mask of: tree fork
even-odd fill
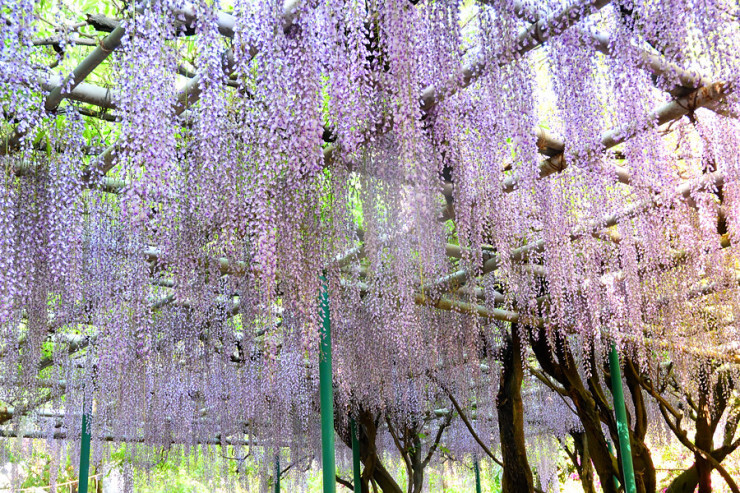
[[[710,451],[713,447],[713,438],[716,425],[712,418],[713,412],[708,397],[710,391],[715,389],[710,389],[710,377],[707,373],[706,368],[700,368],[699,383],[700,388],[696,422],[696,432],[694,441],[697,448],[706,451]],[[708,459],[695,451],[695,464],[698,482],[698,493],[712,493],[712,487],[711,474],[714,468]],[[714,404],[718,406],[721,404]]]
[[[593,480],[593,471],[588,446],[588,439],[586,433],[580,432],[571,432],[574,442],[574,447],[577,452],[576,458],[580,457],[580,464],[575,466],[578,468],[582,486],[585,493],[596,493],[595,486]]]
[[[380,461],[375,444],[377,429],[374,415],[370,411],[362,410],[355,418],[357,430],[357,438],[360,462],[363,464],[364,468],[360,476],[360,484],[362,489],[354,489],[365,493],[370,493],[373,480],[385,493],[403,493],[403,491]],[[347,446],[352,446],[352,440],[351,433],[346,433],[346,430],[339,430],[338,434]]]
[[[572,356],[566,340],[556,332],[554,346],[560,346],[561,362],[557,361],[546,330],[542,327],[537,330],[530,330],[530,344],[540,365],[544,372],[561,384],[576,407],[576,411],[586,433],[589,452],[593,464],[605,493],[617,493],[618,489],[614,484],[612,478],[618,474],[617,463],[608,449],[607,443],[601,428],[601,418],[594,397],[584,386],[576,367],[572,366]]]
[[[693,493],[696,489],[699,482],[699,475],[696,464],[695,462],[692,466],[684,471],[677,477],[673,480],[666,490],[666,493]],[[734,444],[734,446],[725,447],[712,451],[710,455],[719,463],[720,463],[730,454],[737,450],[738,446]]]

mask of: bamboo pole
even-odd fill
[[[476,493],[482,493],[481,486],[480,475],[479,464],[477,459],[475,459],[474,463],[475,483]]]
[[[336,489],[335,467],[334,422],[332,371],[331,331],[329,297],[328,292],[328,282],[325,274],[321,276],[320,305],[322,324],[319,369],[320,383],[320,401],[322,448],[323,493],[335,493]]]
[[[662,204],[669,203],[675,199],[690,201],[692,192],[715,187],[722,188],[724,184],[724,176],[720,171],[701,176],[696,180],[682,184],[675,189],[655,196],[628,207],[617,213],[609,214],[597,219],[587,221],[570,232],[569,239],[574,241],[588,235],[600,237],[604,236],[604,229],[617,225],[620,221],[634,217]],[[437,288],[452,289],[463,284],[467,281],[470,274],[468,270],[462,269],[451,274],[439,278],[424,285],[425,291]],[[545,249],[545,240],[539,240],[528,245],[512,250],[509,256],[512,261],[521,262],[530,258],[536,254],[542,254]],[[485,260],[481,274],[484,275],[497,269],[500,265],[500,259],[497,254]],[[721,247],[726,248],[730,243],[723,243]]]
[[[50,92],[45,101],[44,109],[48,112],[54,111],[66,94],[72,91],[110,55],[120,44],[125,31],[121,26],[118,26],[105,38],[101,41],[99,46],[82,61],[64,81]]]
[[[705,107],[711,108],[735,89],[729,84],[718,82],[706,86],[702,86],[687,95],[657,108],[639,120],[624,126],[610,130],[601,135],[601,145],[605,151],[624,142],[638,133],[656,125],[662,125],[671,121],[677,120],[698,108]],[[569,164],[565,159],[565,155],[561,154],[542,160],[538,166],[540,179],[565,170]],[[615,174],[618,182],[629,185],[632,183],[632,177],[628,170],[614,165],[612,170]],[[503,191],[509,193],[516,190],[519,180],[518,176],[510,176],[503,181]]]
[[[85,82],[81,82],[63,95],[68,100],[76,101],[93,105],[106,109],[116,109],[115,101],[118,97],[117,93],[108,88],[103,87]],[[51,82],[42,83],[42,88],[46,91],[52,92],[60,86]]]
[[[66,94],[71,92],[96,68],[120,45],[125,30],[119,26],[101,41],[99,46],[91,53],[64,79],[60,85],[53,88],[46,98],[44,105],[45,111],[50,112],[55,111]],[[20,146],[20,142],[26,133],[26,131],[19,131],[16,129],[0,147],[0,155],[4,155],[16,149]]]
[[[712,81],[701,76],[700,74],[686,70],[671,62],[664,60],[659,56],[636,46],[633,47],[636,53],[639,54],[644,69],[650,72],[658,78],[664,78],[668,83],[672,80],[679,83],[681,87],[689,89],[697,89],[703,86],[711,85]],[[581,28],[582,34],[590,39],[594,44],[594,48],[600,52],[608,56],[614,55],[609,45],[611,41],[608,35],[594,30],[588,30]]]
[[[583,18],[599,10],[609,4],[612,0],[581,0],[554,14],[533,24],[519,32],[517,39],[518,50],[514,56],[523,56],[578,22]],[[503,66],[512,60],[503,58],[496,60],[482,58],[459,69],[458,73],[437,87],[430,85],[423,90],[420,96],[420,103],[422,114],[426,115],[448,97],[468,87],[485,73],[489,65]],[[324,150],[324,166],[328,167],[333,161],[334,145],[329,145]]]
[[[619,442],[619,454],[621,459],[623,480],[626,493],[636,493],[636,485],[632,457],[628,423],[623,391],[619,358],[615,344],[613,344],[609,356],[612,390]]]
[[[360,465],[360,455],[358,434],[356,421],[352,418],[350,418],[350,427],[352,451],[353,468],[354,490],[357,493],[364,493],[362,490],[362,485]]]
[[[79,479],[78,486],[78,493],[88,493],[89,468],[90,456],[90,444],[91,440],[90,419],[90,415],[91,409],[88,409],[88,406],[86,398],[83,402],[83,407],[80,453]]]
[[[485,320],[496,320],[515,323],[520,321],[520,316],[517,311],[492,308],[479,304],[460,301],[444,296],[434,297],[417,292],[414,297],[415,304],[427,306],[446,311],[476,315]],[[680,352],[693,357],[705,359],[715,359],[740,366],[740,355],[731,353],[712,347],[696,347],[643,336],[633,336],[622,333],[623,340],[653,348]],[[370,288],[365,282],[352,283],[342,282],[342,287],[353,288],[359,288],[363,297]],[[524,323],[533,327],[542,327],[548,320],[538,317],[530,317]],[[538,303],[545,302],[547,297],[538,297]]]
[[[275,476],[275,490],[274,488],[275,493],[280,493],[280,475],[281,477],[280,461],[279,454],[276,455]]]
[[[30,431],[22,432],[0,428],[0,437],[11,438],[26,438],[44,440],[52,439],[55,440],[66,440],[72,438],[65,432],[56,431],[51,434],[44,431]],[[269,446],[265,443],[227,437],[222,440],[219,434],[212,438],[198,441],[199,444],[217,445],[221,445],[225,443],[228,445],[253,446]],[[144,436],[130,437],[107,434],[98,437],[99,440],[107,442],[124,443],[146,443]],[[170,442],[174,445],[193,445],[191,440],[186,442]],[[288,443],[283,446],[289,446]]]
[[[613,479],[614,486],[616,490],[619,490],[619,478],[615,475],[614,474]],[[612,448],[612,444],[610,440],[606,440],[608,451],[611,454],[613,452]]]

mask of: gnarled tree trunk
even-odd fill
[[[673,480],[666,490],[666,493],[693,493],[699,484],[699,476],[695,462],[689,469],[684,471],[677,477]],[[716,450],[711,453],[712,457],[721,463],[729,454],[735,451],[739,447],[736,445],[726,445]]]
[[[586,434],[582,432],[571,432],[571,436],[573,437],[576,454],[575,460],[576,459],[580,458],[580,463],[574,463],[574,464],[578,471],[584,493],[596,493],[595,485],[593,479],[593,468],[590,457],[588,446],[588,439]]]
[[[512,324],[511,337],[507,339],[502,352],[502,371],[497,404],[497,410],[503,462],[502,489],[503,493],[517,493],[534,492],[534,487],[532,473],[527,458],[524,431],[523,406],[521,394],[521,388],[523,377],[523,371],[519,331],[516,324]]]
[[[635,423],[634,430],[630,430],[630,439],[638,493],[655,493],[657,482],[655,468],[649,450],[644,441],[647,433],[648,420],[646,408],[640,383],[640,376],[638,368],[630,358],[626,358],[624,372],[627,385],[631,395],[635,416]]]
[[[373,481],[381,488],[384,493],[403,493],[402,489],[387,470],[382,464],[378,455],[375,443],[377,431],[377,425],[374,414],[364,410],[357,418],[358,430],[358,439],[360,447],[360,459],[364,468],[361,476],[362,486],[362,493],[368,493],[371,491],[369,482]],[[351,447],[351,441],[349,433],[344,430],[338,430],[339,435],[347,446]]]
[[[422,491],[424,479],[424,467],[422,453],[422,445],[418,433],[416,433],[413,439],[413,447],[409,454],[412,467],[411,474],[409,480],[410,485],[409,490],[412,493],[421,493]]]
[[[597,379],[593,378],[588,381],[589,389],[584,386],[574,359],[570,351],[567,340],[559,333],[554,333],[554,341],[551,347],[545,329],[541,328],[538,332],[530,331],[530,344],[543,371],[561,385],[573,403],[586,435],[588,451],[605,493],[618,493],[612,478],[619,473],[616,460],[609,451],[601,426],[602,419],[610,419],[613,423],[613,417],[604,413],[605,407],[608,411]]]

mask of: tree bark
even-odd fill
[[[363,410],[357,418],[358,430],[358,439],[360,446],[360,459],[364,467],[361,477],[362,487],[363,493],[370,492],[371,481],[374,481],[381,489],[385,493],[404,493],[401,488],[382,464],[378,455],[375,444],[377,431],[377,427],[374,416],[369,412]],[[351,443],[350,434],[343,430],[337,430],[339,435],[347,446],[351,447]],[[339,419],[334,421],[338,423]]]
[[[722,374],[718,375],[715,386],[711,384],[711,376],[703,368],[699,376],[700,393],[697,408],[696,431],[694,443],[697,448],[711,454],[714,447],[713,437],[722,415],[727,405],[727,401],[725,397],[726,386],[731,385],[730,381],[724,378]],[[695,453],[695,465],[698,478],[698,493],[708,493],[712,492],[711,474],[714,468],[711,462],[701,454]],[[710,405],[709,392],[713,392],[714,405]]]
[[[701,391],[698,407],[698,413],[696,423],[695,445],[702,450],[711,450],[713,447],[713,435],[709,421],[709,415],[710,413],[708,400],[705,393]],[[695,463],[698,479],[698,493],[712,493],[712,488],[711,475],[713,468],[710,462],[701,455],[695,452]]]
[[[409,454],[410,456],[412,468],[410,480],[411,486],[411,493],[420,493],[422,492],[424,477],[424,467],[421,448],[422,446],[420,437],[416,431],[413,441],[413,447]]]
[[[693,493],[696,489],[699,478],[696,467],[696,463],[688,469],[682,472],[679,476],[674,479],[666,490],[666,493]]]
[[[534,492],[534,486],[532,472],[527,459],[524,431],[523,405],[521,393],[521,388],[523,377],[523,371],[519,330],[517,324],[512,324],[511,331],[511,337],[507,339],[502,356],[502,371],[497,403],[497,412],[499,420],[500,439],[504,465],[502,480],[502,493],[513,493]]]
[[[645,404],[643,397],[639,371],[630,357],[625,359],[625,380],[631,395],[635,416],[635,425],[634,430],[630,430],[630,439],[638,493],[655,493],[657,482],[655,468],[649,450],[644,441],[647,433],[648,420]]]
[[[584,493],[596,493],[596,491],[593,479],[593,468],[591,462],[588,446],[588,439],[586,434],[582,432],[571,432],[571,436],[573,437],[575,449],[578,457],[580,457],[580,464],[575,464],[579,474]]]
[[[696,465],[694,463],[690,468],[684,471],[677,477],[673,480],[666,490],[666,493],[693,493],[696,489],[699,483],[699,476]],[[737,449],[737,446],[728,445],[711,452],[711,454],[720,464],[726,457]]]
[[[530,343],[537,359],[544,372],[554,379],[564,388],[574,405],[587,437],[587,445],[591,459],[600,481],[604,493],[617,493],[617,489],[614,484],[613,477],[619,474],[616,460],[608,449],[606,439],[603,434],[600,420],[613,417],[600,414],[600,409],[606,405],[602,402],[599,406],[597,399],[603,401],[603,397],[599,391],[598,383],[594,377],[589,382],[591,389],[587,391],[581,379],[575,362],[568,346],[567,340],[558,333],[553,334],[554,342],[552,348],[549,342],[547,332],[541,328],[538,333],[530,332]],[[616,424],[611,420],[610,427],[616,428]]]

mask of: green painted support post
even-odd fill
[[[617,475],[614,475],[613,478],[614,485],[617,490],[619,489],[620,484]],[[612,443],[607,438],[607,447],[610,454],[612,453]]]
[[[79,480],[78,481],[78,493],[88,493],[89,470],[90,454],[90,449],[91,435],[89,427],[89,410],[88,410],[85,402],[83,400],[83,408],[80,453]]]
[[[474,462],[475,481],[476,493],[482,493],[481,486],[480,475],[479,464],[477,458]]]
[[[332,377],[331,332],[329,299],[328,290],[328,283],[325,275],[321,275],[320,306],[322,322],[319,371],[320,375],[320,402],[322,445],[323,487],[323,493],[336,493],[336,485],[334,430],[333,390]]]
[[[280,493],[280,479],[281,473],[279,455],[276,456],[275,477],[275,493]]]
[[[360,455],[357,425],[354,419],[350,418],[350,427],[352,451],[353,467],[354,489],[355,493],[362,493],[362,487],[360,465]]]
[[[616,345],[612,345],[610,353],[610,368],[612,389],[619,442],[619,449],[621,458],[625,489],[626,493],[636,493],[636,485],[631,452],[631,448],[624,396],[622,385],[621,372],[618,353],[617,354]]]

